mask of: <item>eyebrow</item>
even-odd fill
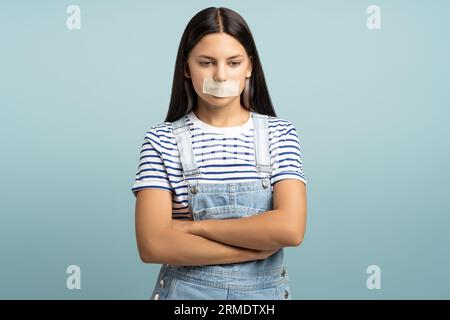
[[[212,57],[205,55],[197,55],[198,58],[205,58],[215,60],[215,59],[216,58]],[[239,57],[243,57],[243,55],[241,54],[237,54],[239,55],[235,55],[228,58],[229,59],[237,58]]]

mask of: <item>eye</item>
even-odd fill
[[[204,67],[208,66],[210,66],[208,65],[212,62],[210,61],[201,61],[203,62],[199,62],[201,66],[206,66]]]
[[[234,61],[230,63],[233,65],[231,66],[235,67],[239,66],[241,63],[242,62]]]

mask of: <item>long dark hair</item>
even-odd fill
[[[190,20],[185,29],[180,42],[177,55],[172,88],[170,103],[165,122],[172,122],[191,111],[196,106],[197,100],[197,95],[193,87],[191,79],[185,78],[184,71],[187,66],[187,59],[189,54],[192,49],[203,36],[211,33],[224,32],[236,38],[244,47],[248,56],[252,58],[252,70],[250,79],[247,79],[244,91],[241,95],[240,99],[241,103],[247,110],[271,116],[276,116],[270,97],[256,47],[250,30],[244,19],[236,12],[230,9],[222,7],[209,7],[199,12]]]

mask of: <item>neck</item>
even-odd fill
[[[244,107],[240,104],[240,99],[236,99],[238,103],[231,104],[224,106],[216,106],[206,103],[200,99],[198,99],[199,101],[198,105],[193,110],[198,119],[210,125],[217,127],[231,127],[243,125],[246,123],[250,115],[250,111],[249,111]]]

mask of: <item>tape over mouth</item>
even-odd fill
[[[239,96],[239,81],[235,80],[229,80],[222,82],[216,81],[211,77],[204,77],[203,86],[202,92],[211,95],[218,97],[224,97]]]

